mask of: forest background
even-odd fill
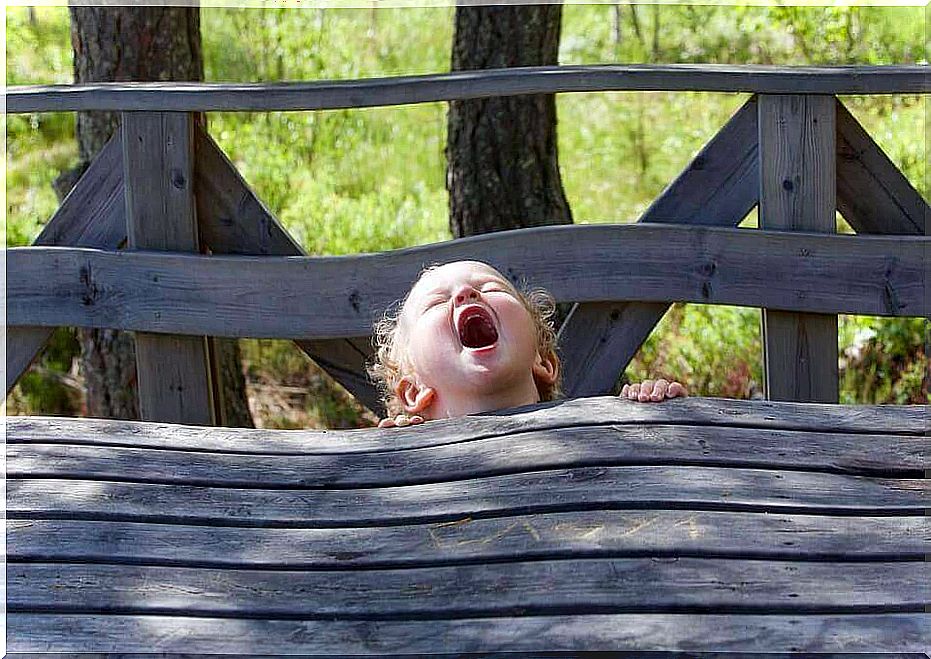
[[[372,109],[291,113],[209,113],[208,129],[264,203],[311,255],[382,251],[450,239],[445,182],[446,103]],[[560,64],[634,63],[831,64],[927,64],[930,12],[922,7],[757,7],[642,5],[565,5],[560,46]],[[361,78],[449,71],[454,11],[453,7],[400,9],[201,9],[201,22],[206,80],[243,82]],[[558,94],[558,145],[562,180],[576,223],[633,222],[747,98],[747,94],[638,93]],[[665,376],[683,380],[695,395],[749,398],[761,396],[762,377],[759,309],[676,304],[657,327],[627,370],[627,377]],[[931,329],[927,320],[840,316],[838,353],[842,403],[924,403],[931,402],[929,364]],[[250,408],[258,427],[349,427],[370,425],[374,419],[287,341],[241,340]],[[30,244],[58,205],[51,181],[77,161],[73,112],[6,116],[6,246]],[[6,85],[73,82],[68,12],[64,6],[6,9]],[[842,96],[842,100],[926,200],[929,194],[927,159],[931,115],[922,96]],[[74,331],[63,328],[6,400],[8,414],[82,414],[83,386]],[[756,228],[755,211],[740,226]],[[838,232],[852,232],[838,214]]]

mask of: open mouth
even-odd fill
[[[498,339],[498,332],[495,326],[493,319],[488,311],[479,305],[472,305],[464,309],[460,314],[457,321],[457,328],[461,344],[465,347],[475,349],[489,347],[495,344]]]

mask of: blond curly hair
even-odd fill
[[[396,393],[397,386],[404,376],[410,374],[411,367],[403,347],[403,341],[399,341],[399,320],[410,295],[410,290],[404,298],[391,305],[373,326],[374,361],[367,366],[368,375],[377,386],[389,417],[404,413],[403,407]],[[541,402],[554,400],[561,395],[561,371],[557,349],[557,334],[554,323],[556,304],[552,294],[541,288],[531,288],[523,281],[512,287],[532,318],[534,324],[538,351],[545,358],[551,359],[557,366],[557,379],[551,383],[535,380]],[[423,268],[416,281],[441,265],[433,265]]]

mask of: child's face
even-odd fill
[[[447,264],[425,273],[413,288],[403,308],[399,322],[400,347],[417,386],[430,388],[435,394],[433,418],[537,402],[534,376],[541,364],[534,321],[512,285],[496,270],[480,262],[464,261]],[[533,400],[520,400],[529,396],[533,396]]]

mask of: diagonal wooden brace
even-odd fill
[[[638,222],[675,223],[696,225],[737,226],[757,203],[759,184],[757,101],[754,96],[737,112],[644,213]],[[637,302],[605,303],[575,304],[558,333],[564,367],[564,392],[569,398],[610,393],[631,359],[669,308],[670,304]]]
[[[115,249],[125,240],[125,211],[122,164],[122,144],[119,134],[115,134],[100,152],[48,222],[34,244]],[[44,327],[7,327],[6,382],[7,395],[45,345],[54,330]]]
[[[923,198],[841,102],[836,100],[836,110],[837,186],[836,190],[837,208],[857,233],[874,234],[926,235],[931,234],[931,210]]]
[[[254,194],[222,151],[205,131],[198,128],[195,132],[195,181],[198,219],[202,244],[217,254],[300,256],[306,254]],[[365,363],[373,354],[370,338],[366,336],[331,340],[295,341],[296,345],[364,405],[377,414],[382,414],[384,409],[377,391],[365,374]]]

